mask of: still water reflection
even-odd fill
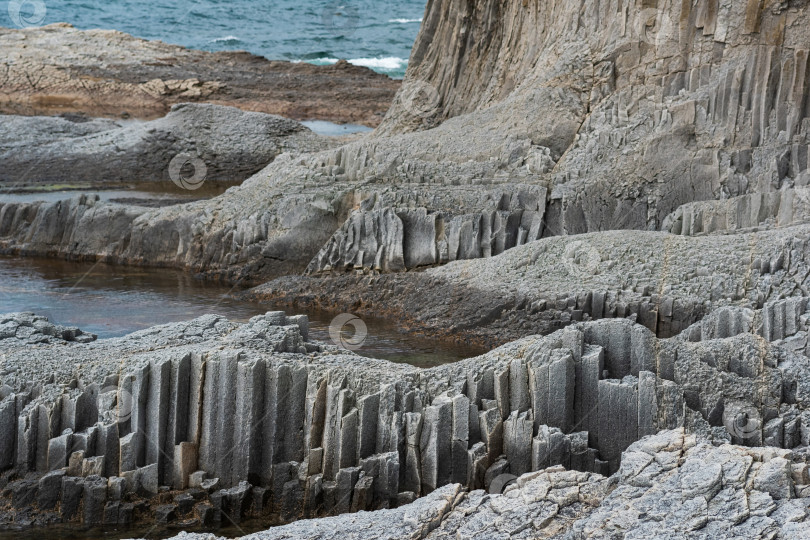
[[[54,260],[28,259],[0,256],[0,313],[31,311],[46,316],[56,324],[76,326],[105,338],[117,337],[156,325],[187,320],[211,313],[222,315],[234,321],[243,322],[254,316],[275,309],[272,305],[248,302],[230,297],[239,290],[221,284],[197,280],[183,272],[167,269],[146,269],[100,264],[74,263]],[[363,317],[368,329],[368,336],[358,354],[425,367],[435,366],[482,354],[483,350],[408,335],[400,332],[396,326],[384,321]],[[310,316],[311,338],[329,342],[329,326],[335,314],[297,310]]]

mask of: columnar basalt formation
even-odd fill
[[[786,188],[779,191],[760,193],[755,193],[718,201],[704,201],[685,204],[667,217],[662,225],[663,229],[672,233],[687,236],[704,234],[743,231],[748,229],[782,227],[807,223],[810,216],[810,191],[805,188]]]
[[[805,474],[806,467],[789,467],[790,453],[732,446],[677,430],[667,431],[632,445],[625,454],[621,470],[611,478],[554,467],[521,476],[500,495],[482,491],[462,492],[459,485],[450,485],[403,508],[297,522],[244,537],[261,540],[315,537],[326,540],[343,538],[348,534],[359,540],[372,540],[378,538],[445,540],[464,538],[511,539],[560,538],[685,538],[695,537],[740,538],[802,538],[808,535],[807,499],[792,491],[793,479]],[[213,535],[184,535],[176,537],[191,540],[211,540]]]
[[[475,214],[454,215],[452,211],[429,211],[426,207],[376,208],[370,205],[378,202],[376,197],[369,198],[344,224],[314,258],[306,270],[311,273],[357,269],[385,272],[393,272],[446,263],[451,261],[495,256],[509,249],[539,239],[544,231],[545,189],[532,186],[511,186],[508,191],[496,190],[481,194],[483,209]],[[466,212],[474,209],[473,202],[464,206]],[[439,190],[431,190],[435,199]]]
[[[806,226],[797,226],[730,235],[677,236],[658,232],[619,231],[567,237],[546,238],[513,248],[493,258],[459,261],[418,273],[279,278],[249,292],[253,299],[279,301],[310,307],[338,309],[347,306],[358,312],[397,319],[410,330],[497,346],[531,333],[546,334],[580,321],[620,318],[634,320],[663,338],[677,335],[719,307],[730,306],[758,311],[772,301],[793,297],[800,299],[807,296],[808,251]]]
[[[150,515],[237,521],[250,514],[278,521],[400,506],[455,482],[469,489],[496,489],[503,474],[518,476],[556,466],[608,476],[619,470],[624,451],[636,441],[659,432],[683,427],[710,439],[743,445],[782,448],[786,468],[803,466],[809,417],[804,389],[810,379],[805,351],[783,340],[799,324],[785,316],[772,345],[751,333],[695,342],[680,337],[661,341],[645,328],[627,321],[601,321],[576,325],[546,337],[525,338],[476,359],[425,370],[357,357],[308,340],[307,319],[273,311],[241,326],[213,316],[139,332],[118,340],[71,344],[62,337],[69,333],[29,314],[3,316],[3,398],[0,409],[7,502],[6,523],[81,520],[86,524],[125,523]],[[796,480],[788,488],[790,496],[803,491],[810,481]],[[157,504],[166,492],[175,492],[171,509]],[[32,339],[34,329],[50,339]],[[807,336],[805,326],[790,336]]]
[[[688,535],[798,538],[807,535],[809,415],[808,299],[810,295],[810,239],[806,203],[808,128],[808,1],[625,0],[517,2],[443,0],[430,2],[405,82],[383,124],[373,136],[314,154],[281,154],[262,171],[217,199],[157,210],[136,209],[83,197],[62,203],[6,204],[0,210],[0,248],[11,251],[184,268],[238,282],[296,273],[255,289],[252,296],[396,317],[412,330],[504,346],[478,358],[425,371],[362,358],[308,340],[306,320],[274,312],[241,326],[213,316],[96,344],[27,315],[3,318],[0,424],[6,522],[69,521],[124,523],[144,517],[205,523],[261,516],[273,524],[332,515],[263,533],[265,538],[356,531],[358,536],[403,538]],[[333,514],[380,509],[351,519]],[[514,476],[518,485],[496,495]]]
[[[714,0],[684,2],[609,0],[594,2],[469,3],[460,1],[430,3],[404,85],[382,127],[386,134],[442,122],[452,125],[473,117],[483,122],[498,116],[504,134],[521,134],[534,144],[550,148],[556,164],[551,172],[550,207],[559,212],[556,228],[569,234],[605,229],[658,227],[664,217],[682,204],[805,185],[807,164],[806,97],[808,91],[806,2],[739,2],[720,5]],[[433,108],[428,112],[414,105],[409,88],[429,87]]]
[[[611,0],[588,2],[467,3],[448,0],[430,3],[406,80],[382,128],[368,138],[314,155],[280,158],[243,185],[202,207],[190,206],[156,211],[133,223],[128,253],[103,244],[79,253],[52,237],[46,245],[29,246],[13,231],[2,236],[5,248],[42,253],[67,253],[83,257],[110,256],[120,262],[177,266],[233,280],[248,276],[257,281],[290,272],[301,273],[310,265],[325,268],[315,257],[324,249],[343,261],[334,268],[355,267],[329,240],[353,227],[353,211],[371,208],[382,215],[406,211],[456,217],[490,210],[468,191],[497,189],[514,198],[531,185],[538,192],[545,189],[543,237],[623,229],[666,230],[683,234],[807,223],[800,197],[807,177],[807,53],[807,2],[717,4],[716,0],[690,2]],[[440,188],[458,193],[456,205],[449,209],[437,200],[412,201],[409,193]],[[739,209],[692,224],[700,205],[721,206],[738,199]],[[177,237],[154,251],[136,239],[143,234]],[[228,242],[228,256],[210,253],[209,246]],[[388,271],[412,269],[407,263],[378,266]],[[443,262],[441,254],[424,258]],[[420,243],[420,253],[432,250]]]

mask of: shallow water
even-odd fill
[[[55,525],[46,528],[12,531],[0,531],[0,540],[72,540],[119,540],[135,538],[143,538],[149,540],[160,540],[174,537],[184,529],[159,527],[121,527],[93,528],[89,529],[78,525]],[[262,523],[258,520],[244,521],[237,526],[231,525],[216,528],[194,529],[185,529],[189,532],[212,533],[225,538],[236,538],[269,529],[270,525]]]
[[[246,50],[273,60],[303,61],[322,64],[333,63],[340,58],[397,77],[402,77],[425,9],[426,0],[281,0],[265,1],[245,0],[196,0],[192,2],[177,2],[169,0],[65,0],[58,1],[31,0],[22,3],[20,13],[3,8],[0,12],[0,26],[38,25],[65,21],[83,29],[96,28],[120,30],[146,39],[157,40],[209,51]]]
[[[320,135],[329,136],[341,136],[345,135],[369,133],[374,130],[372,128],[365,126],[353,124],[337,124],[332,122],[320,120],[302,121],[301,123],[315,133]]]
[[[192,192],[161,193],[138,190],[109,190],[97,191],[85,189],[81,190],[64,190],[22,193],[13,193],[7,194],[0,192],[0,203],[56,202],[73,198],[82,194],[98,195],[102,202],[125,202],[129,204],[154,206],[198,200],[202,198],[208,198],[212,195],[202,197]]]
[[[186,273],[168,269],[145,269],[102,264],[74,263],[56,260],[28,259],[0,256],[0,313],[30,311],[46,316],[56,324],[79,327],[98,336],[102,339],[121,336],[156,325],[189,320],[210,313],[226,316],[230,320],[244,322],[256,315],[274,310],[274,306],[233,299],[231,295],[242,289],[195,279]],[[357,351],[360,355],[423,367],[440,365],[483,354],[483,350],[404,334],[394,325],[382,320],[362,317],[369,334]],[[310,317],[310,334],[313,339],[330,342],[329,327],[336,314],[313,311],[295,310]]]

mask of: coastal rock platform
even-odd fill
[[[38,28],[22,29],[0,28],[0,111],[4,114],[43,115],[79,113],[92,117],[155,119],[166,114],[172,105],[188,102],[198,102],[237,107],[244,110],[279,115],[298,120],[320,119],[340,123],[354,123],[376,127],[380,122],[401,83],[371,70],[343,62],[330,66],[273,61],[242,51],[210,53],[137,38],[121,32],[108,30],[83,30],[61,23]]]
[[[316,135],[299,122],[282,117],[217,105],[185,103],[174,105],[165,117],[152,121],[126,122],[70,116],[60,117],[3,116],[0,126],[0,159],[3,164],[0,180],[4,193],[51,185],[88,185],[109,189],[128,184],[149,184],[169,190],[177,180],[187,177],[200,185],[190,185],[191,190],[207,185],[235,185],[262,169],[283,153],[305,153],[323,150],[335,145],[327,138]],[[194,169],[185,172],[180,169],[172,171],[172,161],[178,156],[185,156],[184,160],[193,160]]]

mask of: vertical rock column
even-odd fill
[[[453,461],[452,457],[453,411],[453,400],[445,396],[439,396],[433,400],[433,403],[425,408],[421,437],[420,448],[422,472],[422,494],[429,494],[437,488],[447,484],[451,479]]]

